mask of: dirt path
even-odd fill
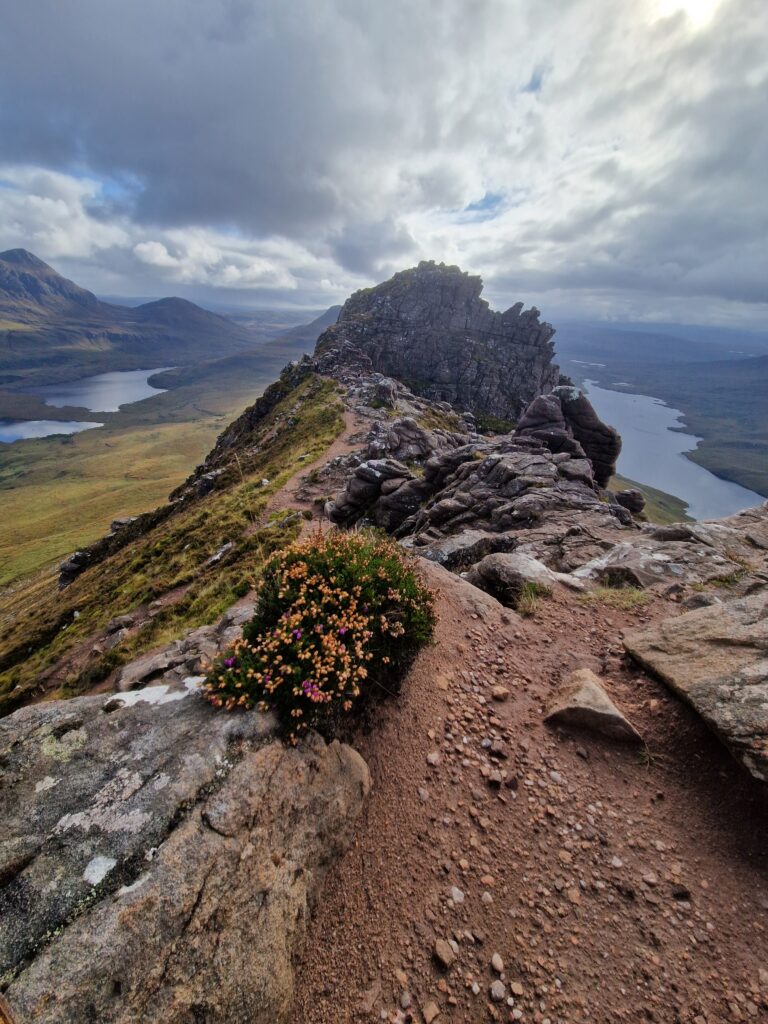
[[[344,420],[344,429],[327,450],[312,462],[303,464],[285,484],[282,488],[272,495],[260,517],[255,529],[265,524],[273,513],[294,509],[301,512],[311,512],[316,515],[318,510],[313,500],[320,495],[320,488],[311,486],[307,481],[313,471],[322,467],[334,459],[360,449],[361,445],[360,435],[370,430],[370,422],[366,422],[351,410],[345,407],[343,414]],[[307,520],[302,527],[301,536],[305,536],[312,528],[312,520]]]
[[[635,614],[584,605],[565,592],[543,601],[534,619],[521,620],[448,573],[434,567],[427,570],[439,589],[437,645],[420,656],[398,700],[383,707],[377,730],[357,744],[372,771],[375,786],[352,849],[328,877],[298,969],[293,1024],[346,1024],[353,1021],[480,1022],[495,1020],[558,1024],[656,1021],[660,1024],[711,1024],[768,1019],[768,887],[766,883],[766,803],[755,786],[687,708],[621,656],[620,629],[670,611],[663,601]],[[572,669],[582,665],[600,671],[615,698],[644,734],[648,751],[553,731],[541,721],[547,696]],[[446,972],[432,957],[437,940],[454,941],[456,960]],[[504,703],[491,700],[491,689],[501,684],[511,691]],[[485,777],[497,769],[508,774],[498,789]],[[498,1003],[489,996],[494,980],[503,985]],[[490,964],[495,953],[504,964],[501,976]]]

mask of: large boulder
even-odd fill
[[[93,696],[25,708],[0,722],[0,754],[4,775],[0,798],[3,832],[0,842],[0,973],[19,1024],[186,1022],[274,1024],[285,1019],[292,993],[292,956],[324,872],[345,847],[369,786],[368,768],[351,748],[313,738],[294,750],[275,740],[273,719],[257,712],[222,713],[199,698],[194,678],[178,689],[163,685],[121,694]]]
[[[588,399],[579,388],[571,386],[559,386],[554,388],[550,394],[537,397],[525,412],[518,423],[516,434],[520,436],[532,436],[542,441],[554,453],[564,452],[577,456],[586,456],[590,461],[596,483],[601,487],[606,487],[616,468],[616,464],[621,448],[621,438],[616,430],[601,421]]]
[[[465,577],[470,583],[491,594],[503,604],[514,607],[526,584],[532,584],[549,589],[558,583],[574,590],[583,590],[585,586],[583,582],[570,575],[551,570],[544,563],[529,555],[519,552],[497,552],[485,556],[467,572]]]
[[[623,639],[626,649],[638,662],[658,676],[694,708],[756,779],[768,783],[768,588],[747,597],[715,604],[664,620],[645,630],[630,631]]]
[[[584,668],[573,672],[560,692],[556,694],[546,713],[545,721],[562,726],[599,733],[616,740],[627,742],[642,742],[642,738],[638,731],[622,713],[611,699],[600,680],[591,670]]]

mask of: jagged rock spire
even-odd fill
[[[417,267],[395,274],[391,279],[375,287],[358,291],[344,304],[337,323],[325,331],[318,341],[316,355],[325,359],[329,367],[340,358],[348,362],[353,350],[365,357],[370,368],[403,381],[417,394],[481,415],[513,421],[533,398],[557,385],[560,371],[553,361],[553,326],[540,321],[536,307],[524,311],[519,301],[504,312],[493,312],[482,296],[482,279],[442,263],[421,262]]]

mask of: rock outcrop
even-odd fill
[[[446,540],[461,536],[463,544],[479,531],[487,535],[486,553],[509,550],[532,540],[531,530],[562,532],[556,522],[568,520],[565,530],[578,532],[573,519],[575,512],[586,517],[579,525],[631,526],[631,514],[621,506],[601,501],[593,478],[591,463],[584,457],[573,457],[564,451],[554,455],[539,439],[531,437],[470,438],[453,435],[441,437],[430,456],[413,468],[384,458],[361,461],[353,470],[344,488],[326,508],[331,521],[346,525],[366,519],[390,531],[421,554],[448,564],[441,554]],[[397,436],[397,419],[388,428]],[[540,557],[539,546],[527,553]]]
[[[514,551],[489,554],[475,564],[465,577],[469,582],[497,598],[502,604],[514,606],[526,584],[531,584],[548,589],[559,584],[580,592],[585,589],[584,583],[572,574],[555,572],[538,560],[528,555]]]
[[[315,353],[321,369],[329,370],[342,365],[380,372],[403,382],[416,393],[436,401],[444,401],[476,415],[515,421],[532,398],[556,386],[560,370],[552,361],[554,328],[540,321],[537,309],[524,310],[521,302],[504,312],[493,312],[482,296],[482,279],[462,272],[458,267],[424,261],[415,268],[404,271],[376,287],[358,291],[344,304],[337,323],[320,335]]]
[[[127,694],[85,697],[24,708],[0,722],[0,754],[4,776],[0,799],[4,833],[0,842],[0,975],[19,1024],[56,1024],[91,1020],[106,1024],[140,1021],[276,1024],[284,1019],[292,994],[292,954],[325,870],[346,845],[369,786],[368,769],[352,748],[314,738],[294,750],[275,740],[272,718],[256,712],[220,714],[194,692],[200,680],[188,679],[180,687],[154,686]]]
[[[590,402],[580,389],[572,386],[558,386],[549,394],[540,396],[531,403],[520,420],[516,430],[517,436],[531,436],[540,440],[554,453],[565,452],[572,456],[588,458],[592,465],[595,481],[601,487],[606,487],[616,468],[616,463],[621,450],[621,439],[617,431],[600,420]]]
[[[631,656],[662,679],[692,705],[756,779],[768,783],[768,589],[764,588],[753,595],[695,610],[680,616],[666,619],[646,630],[629,632],[625,638],[625,647]]]

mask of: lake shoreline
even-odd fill
[[[31,391],[28,399],[33,402],[36,415],[0,416],[0,444],[13,444],[21,441],[68,435],[105,426],[105,421],[113,423],[125,408],[165,393],[169,389],[155,386],[149,383],[154,377],[174,367],[160,367],[137,370],[107,372],[60,384],[40,386]]]
[[[702,438],[687,429],[683,411],[669,405],[661,398],[602,385],[593,379],[584,377],[582,384],[599,416],[622,434],[623,448],[618,463],[617,472],[677,498],[688,506],[690,516],[697,520],[719,518],[762,504],[766,500],[763,495],[714,472],[693,456],[699,453]]]
[[[741,456],[749,436],[741,427],[728,433],[719,430],[717,421],[703,416],[702,412],[673,391],[670,381],[666,389],[657,381],[658,387],[643,379],[643,373],[639,382],[619,381],[615,379],[620,373],[628,371],[629,367],[612,368],[607,364],[572,359],[568,371],[579,384],[589,376],[600,388],[622,394],[634,393],[657,398],[667,406],[678,410],[680,422],[669,430],[698,436],[700,440],[696,448],[685,454],[686,459],[703,468],[719,479],[740,486],[757,494],[763,502],[768,500],[768,482],[766,472],[754,473],[754,466],[747,465]],[[629,384],[629,388],[621,387],[621,383]]]

